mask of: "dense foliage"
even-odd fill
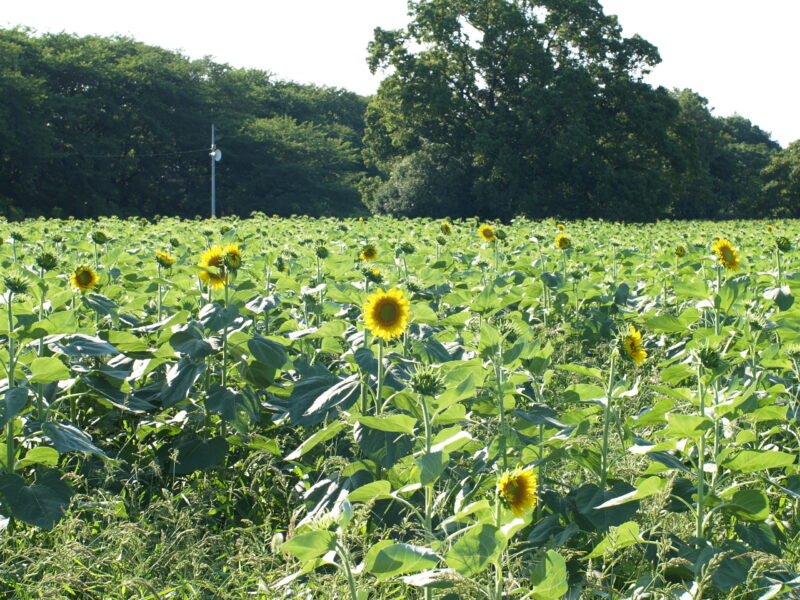
[[[511,598],[746,599],[791,597],[800,591],[800,444],[800,319],[797,222],[664,222],[633,227],[592,220],[567,224],[519,219],[509,226],[477,221],[289,219],[260,217],[244,220],[34,220],[2,225],[2,264],[0,441],[0,527],[0,593],[16,598],[308,598],[473,600]]]
[[[788,191],[787,174],[779,165],[793,160],[766,133],[743,117],[716,118],[711,115],[705,99],[690,91],[654,89],[641,79],[660,59],[656,48],[639,37],[624,38],[615,16],[605,15],[598,0],[424,0],[410,3],[412,21],[405,30],[376,30],[369,57],[371,70],[386,69],[387,75],[368,107],[365,158],[381,172],[365,189],[368,203],[375,211],[413,216],[472,216],[509,218],[515,215],[611,218],[625,220],[650,220],[660,217],[697,218],[728,218],[772,214],[799,215],[800,196]]]
[[[254,210],[285,215],[293,213],[345,215],[364,211],[355,182],[363,169],[359,151],[366,100],[348,91],[271,80],[267,72],[233,68],[207,59],[192,61],[176,53],[123,38],[79,37],[62,33],[35,36],[25,29],[0,30],[0,209],[9,219],[24,216],[170,215],[189,216],[209,214],[210,178],[209,152],[211,123],[215,123],[223,159],[217,166],[217,192],[221,214],[247,214]]]

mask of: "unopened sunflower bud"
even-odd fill
[[[442,392],[444,387],[442,377],[438,369],[425,364],[425,366],[419,366],[411,376],[410,383],[412,390],[421,395],[426,396],[435,396]]]

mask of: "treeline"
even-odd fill
[[[79,37],[63,33],[37,36],[27,29],[0,29],[0,212],[10,219],[31,216],[165,215],[208,216],[210,209],[210,131],[213,122],[223,157],[217,165],[217,190],[219,213],[244,215],[256,210],[271,214],[346,215],[366,211],[356,184],[365,171],[360,152],[366,99],[348,91],[272,80],[267,72],[230,67],[208,59],[190,60],[179,54],[122,37]]]
[[[129,39],[50,34],[39,36],[21,28],[0,30],[0,212],[7,216],[208,215],[210,206],[210,124],[215,123],[223,159],[217,164],[219,213],[246,215],[252,212],[343,216],[371,212],[411,216],[600,218],[641,221],[662,218],[800,217],[800,140],[783,149],[769,134],[742,116],[714,117],[705,98],[690,90],[653,89],[642,78],[660,59],[656,48],[639,37],[625,38],[615,17],[606,15],[597,0],[422,0],[410,3],[410,26],[396,32],[377,29],[367,57],[370,69],[387,73],[377,93],[368,99],[347,91],[273,80],[268,73],[195,59]]]
[[[641,79],[661,59],[656,48],[638,36],[623,38],[617,17],[605,15],[598,0],[425,0],[411,3],[411,22],[405,30],[377,30],[370,48],[370,68],[388,73],[368,108],[365,158],[379,172],[364,189],[374,211],[402,214],[499,217],[524,216],[598,217],[623,220],[789,216],[800,216],[800,141],[783,150],[767,133],[743,117],[714,118],[704,98],[694,92],[654,89]]]

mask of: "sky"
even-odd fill
[[[235,67],[258,68],[272,73],[276,78],[349,89],[367,96],[376,90],[381,77],[371,75],[366,65],[366,48],[375,27],[398,28],[408,23],[406,0],[198,0],[141,0],[129,2],[102,0],[3,0],[0,10],[0,26],[26,25],[42,33],[64,31],[81,35],[126,35],[142,42],[177,51],[194,59],[209,55],[218,61]],[[662,61],[645,79],[654,86],[690,88],[708,99],[715,116],[740,114],[770,133],[783,146],[800,138],[800,83],[795,42],[800,16],[800,0],[600,0],[607,14],[617,14],[625,36],[639,34],[659,48]]]

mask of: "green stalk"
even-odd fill
[[[376,401],[375,405],[376,409],[376,414],[380,415],[382,411],[382,392],[384,376],[384,367],[383,363],[384,351],[384,342],[383,338],[379,338],[378,361],[377,386],[376,393]]]
[[[616,362],[616,353],[612,353],[610,363],[608,380],[606,392],[606,404],[604,408],[604,413],[603,434],[601,452],[601,470],[600,487],[603,491],[606,485],[608,472],[608,450],[610,433],[610,429],[612,418],[612,396]]]
[[[502,557],[505,551],[504,551],[494,563],[495,569],[495,577],[493,594],[494,600],[502,600],[503,593],[503,580]],[[501,500],[499,496],[499,493],[496,489],[495,494],[495,526],[499,529],[501,526]]]
[[[781,251],[776,248],[775,253],[776,251],[777,273],[778,277],[777,280],[777,284],[779,288],[782,286],[782,270],[781,255]]]
[[[157,322],[161,322],[162,310],[162,297],[161,274],[161,264],[157,263],[158,284],[157,311]]]
[[[716,336],[720,334],[721,326],[721,316],[720,307],[716,307],[715,332]],[[717,295],[719,296],[721,292],[721,268],[723,267],[718,266],[716,276],[717,274]]]
[[[37,411],[39,419],[43,423],[46,419],[43,401],[43,384],[39,383],[37,386]],[[40,277],[42,281],[42,292],[40,298],[38,316],[38,320],[41,322],[43,318],[44,305],[46,292],[46,285],[44,281],[44,269],[40,267]],[[44,345],[43,338],[40,338],[39,341],[37,354],[38,358],[43,356],[43,349]]]
[[[221,381],[223,390],[226,390],[227,380],[227,366],[228,344],[227,340],[228,326],[226,319],[223,331],[223,347],[222,370],[222,374]],[[224,304],[227,314],[227,310],[229,303],[229,274],[228,269],[225,270],[224,293]],[[220,418],[220,436],[224,438],[226,434],[226,425],[224,419]]]
[[[702,538],[704,531],[705,503],[705,483],[704,466],[705,444],[705,432],[701,432],[698,448],[697,476],[698,480],[697,485],[698,494],[697,503],[696,526],[696,537]],[[699,363],[697,368],[699,411],[701,417],[705,417],[705,389],[702,381],[703,371],[702,363]]]
[[[9,355],[8,384],[8,391],[14,387],[15,355],[13,332],[13,312],[12,308],[13,294],[9,289],[8,296],[8,333]],[[6,474],[13,474],[15,469],[15,457],[14,430],[15,418],[10,418],[6,426]]]
[[[358,596],[350,564],[350,559],[349,554],[337,539],[336,544],[336,548],[343,565],[347,579],[351,597],[351,600],[358,600]]]
[[[497,386],[498,408],[500,420],[499,435],[499,449],[502,459],[503,470],[508,471],[508,465],[506,432],[506,424],[504,404],[503,379],[501,366],[502,360],[502,347],[498,352],[498,358],[494,363],[495,377]]]
[[[430,455],[432,444],[432,436],[430,415],[428,409],[426,396],[420,393],[419,397],[423,415],[425,439],[425,453]],[[432,540],[432,491],[433,484],[425,486],[425,505],[424,524],[428,543]]]

